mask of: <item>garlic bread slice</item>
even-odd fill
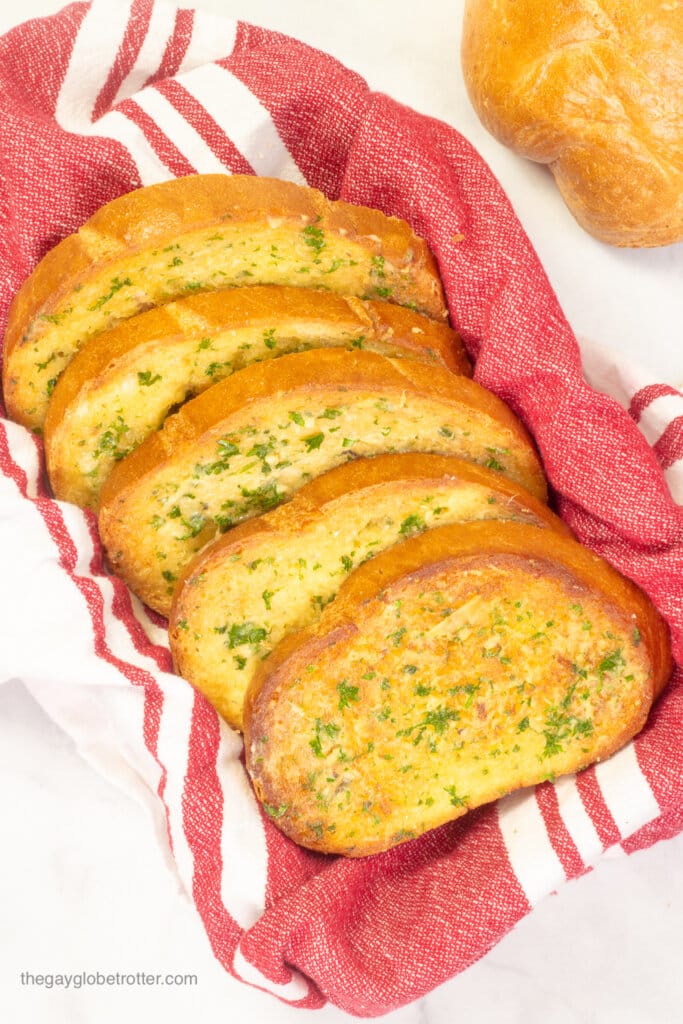
[[[77,233],[69,236],[47,253],[18,292],[10,310],[4,344],[3,383],[5,405],[11,418],[34,430],[42,429],[48,400],[64,367],[88,339],[144,310],[191,293],[252,284],[277,284],[323,288],[337,293],[389,300],[445,321],[447,313],[436,264],[424,241],[416,236],[406,222],[364,207],[327,200],[320,192],[285,181],[254,176],[209,174],[190,176],[152,185],[119,197],[96,212]]]
[[[393,548],[361,566],[349,577],[316,626],[285,638],[266,659],[249,690],[245,708],[245,750],[256,793],[278,827],[298,843],[318,851],[358,856],[378,852],[414,837],[516,789],[572,772],[609,756],[643,727],[652,703],[668,679],[672,666],[668,628],[644,594],[586,548],[558,533],[508,521],[438,527]]]
[[[354,568],[395,544],[438,524],[507,518],[569,533],[562,521],[522,487],[489,470],[448,455],[402,454],[355,460],[338,467],[305,485],[288,503],[233,528],[201,551],[188,567],[176,589],[169,625],[169,640],[176,670],[204,694],[233,728],[242,729],[244,694],[262,661],[283,637],[316,621]]]
[[[473,381],[440,368],[405,359],[391,359],[371,352],[324,349],[284,356],[247,367],[188,402],[157,431],[115,466],[101,493],[99,528],[112,568],[124,578],[135,593],[163,614],[168,614],[175,581],[197,551],[216,535],[243,520],[277,506],[311,479],[355,457],[415,451],[457,455],[503,473],[543,500],[546,495],[545,477],[529,435],[514,414],[499,399]]]
[[[114,464],[160,426],[171,409],[249,364],[295,351],[332,346],[362,349],[439,364],[457,373],[472,374],[470,365],[458,335],[446,325],[387,302],[362,300],[310,289],[276,286],[255,286],[190,296],[138,315],[89,341],[75,356],[60,377],[49,403],[44,432],[46,460],[51,485],[56,498],[96,509],[101,486]]]

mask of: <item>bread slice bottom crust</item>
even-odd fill
[[[642,593],[594,555],[558,533],[514,523],[477,523],[434,529],[372,560],[353,573],[315,627],[285,639],[265,662],[250,689],[245,710],[245,739],[248,769],[265,810],[290,838],[317,851],[361,856],[387,849],[514,790],[580,769],[613,753],[639,730],[671,670],[667,627]]]
[[[176,589],[169,625],[169,637],[176,670],[203,693],[233,728],[242,729],[244,693],[263,660],[286,634],[315,622],[353,569],[387,548],[437,525],[483,519],[508,519],[532,523],[568,533],[567,527],[548,508],[517,485],[488,470],[449,456],[403,454],[356,460],[332,471],[304,486],[289,503],[245,523],[208,545],[189,565]]]

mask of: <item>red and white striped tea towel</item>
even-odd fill
[[[670,494],[683,495],[683,398],[672,388],[639,382],[590,349],[590,373],[626,406],[590,389],[581,376],[579,350],[541,268],[499,185],[474,150],[456,131],[370,91],[363,80],[331,58],[285,36],[145,0],[121,6],[97,0],[72,4],[54,17],[22,25],[0,40],[0,157],[2,161],[0,319],[17,287],[48,248],[80,225],[99,205],[129,189],[193,171],[256,172],[308,183],[327,193],[405,217],[428,239],[439,260],[454,321],[477,357],[477,377],[519,411],[535,434],[562,512],[581,538],[644,586],[670,623],[678,668],[642,735],[614,758],[579,775],[519,793],[386,853],[360,862],[324,857],[294,847],[260,814],[241,764],[241,742],[189,686],[172,675],[163,626],[105,572],[92,516],[49,499],[41,469],[40,442],[13,423],[0,423],[0,515],[4,575],[0,678],[19,676],[94,765],[156,808],[160,843],[169,841],[175,865],[201,916],[216,956],[229,972],[300,1007],[319,1007],[327,999],[355,1014],[374,1016],[419,997],[478,958],[553,888],[584,872],[614,843],[635,849],[683,829],[683,673],[683,513]]]

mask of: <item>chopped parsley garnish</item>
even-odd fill
[[[123,288],[132,286],[132,281],[127,277],[122,280],[117,276],[111,280],[110,291],[99,297],[92,305],[88,307],[88,311],[96,311],[110,301],[117,292]]]
[[[198,512],[193,514],[188,518],[182,518],[181,521],[187,532],[178,539],[185,540],[191,539],[199,535],[206,525],[207,519],[203,513]]]
[[[321,758],[325,756],[322,747],[323,736],[333,740],[340,731],[340,727],[332,722],[324,722],[318,717],[315,722],[315,733],[313,739],[309,741],[309,745],[313,751],[315,756]]]
[[[137,372],[138,382],[140,386],[150,386],[162,379],[161,375],[157,374],[152,375],[152,371],[148,371]]]
[[[426,529],[426,524],[422,517],[416,514],[411,514],[402,521],[399,532],[403,536],[410,536],[423,531]]]
[[[248,510],[267,511],[277,506],[284,499],[284,494],[279,490],[276,481],[250,490],[246,487],[241,487],[241,494],[246,499],[245,503]]]
[[[116,460],[120,460],[127,454],[130,448],[120,448],[119,443],[124,435],[128,432],[129,428],[120,414],[116,418],[100,436],[98,440],[97,446],[93,452],[93,456],[97,458],[106,453]]]
[[[419,744],[426,730],[430,729],[438,736],[442,735],[451,723],[458,720],[460,716],[456,709],[442,705],[435,709],[429,710],[421,721],[398,732],[397,736],[411,737],[415,734],[412,741],[415,746]]]
[[[274,819],[278,819],[284,816],[284,814],[288,811],[290,804],[282,804],[277,807],[264,802],[263,805],[264,810],[268,816]]]
[[[371,273],[379,278],[383,278],[386,276],[384,267],[385,265],[385,261],[384,257],[380,255],[381,256],[373,256],[371,263]]]
[[[219,453],[222,458],[227,458],[239,454],[239,448],[235,443],[225,438],[218,440],[217,446]]]
[[[241,646],[248,645],[256,647],[267,638],[268,632],[265,628],[249,621],[241,623],[235,623],[218,627],[214,627],[214,631],[225,636],[225,645],[231,650]]]
[[[620,649],[616,649],[608,654],[599,664],[597,668],[598,673],[601,679],[606,673],[616,671],[625,667],[625,660]]]
[[[387,635],[386,639],[391,639],[394,647],[399,646],[403,637],[407,631],[407,627],[402,627]]]
[[[350,706],[352,702],[357,702],[359,699],[359,686],[350,686],[348,682],[345,678],[337,684],[337,690],[339,694],[339,698],[338,709],[341,711]]]
[[[314,225],[307,225],[302,232],[305,244],[318,255],[325,246],[324,232],[319,228]]]
[[[460,797],[456,792],[455,786],[452,785],[444,788],[445,792],[450,796],[450,802],[453,806],[458,807],[465,806],[469,796]]]
[[[321,447],[324,439],[324,433],[317,433],[319,434],[311,435],[303,439],[308,452],[310,452]]]
[[[564,741],[580,736],[590,736],[593,731],[593,724],[591,719],[579,717],[573,714],[569,710],[576,688],[576,684],[572,684],[559,706],[553,706],[548,709],[543,734],[545,738],[545,746],[541,756],[547,758],[562,752]]]

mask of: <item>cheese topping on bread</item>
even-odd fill
[[[245,710],[245,745],[248,769],[267,814],[294,841],[316,850],[358,856],[377,852],[418,835],[513,790],[580,769],[618,749],[642,727],[652,702],[672,670],[667,628],[645,596],[595,555],[555,531],[502,522],[439,527],[379,555],[352,574],[316,626],[285,639],[263,664],[248,694]]]
[[[102,207],[76,234],[68,237],[47,254],[17,294],[10,311],[4,346],[3,389],[9,416],[32,429],[42,429],[48,400],[64,367],[88,339],[142,311],[190,293],[240,285],[271,284],[324,288],[333,292],[395,302],[443,320],[448,316],[436,265],[424,241],[415,236],[407,223],[367,208],[327,200],[320,192],[275,179],[248,176],[198,175],[158,184],[127,194]]]
[[[385,549],[435,525],[481,519],[513,519],[568,532],[564,525],[548,508],[517,485],[484,468],[447,456],[402,454],[354,460],[306,484],[289,503],[238,526],[208,546],[192,561],[176,590],[169,626],[170,643],[176,670],[203,693],[231,725],[241,730],[244,693],[261,662],[284,636],[316,621],[354,568]]]
[[[137,316],[91,340],[77,353],[60,378],[49,403],[44,433],[48,473],[55,497],[96,509],[101,486],[115,464],[161,424],[172,408],[240,369],[261,360],[311,348],[336,347],[363,349],[440,364],[457,373],[471,374],[471,368],[458,335],[446,325],[399,306],[380,301],[364,301],[309,289],[275,286],[256,286],[190,296]]]
[[[329,349],[290,355],[248,367],[191,400],[158,431],[116,465],[102,491],[99,518],[100,533],[112,567],[144,601],[163,614],[168,614],[175,582],[194,554],[218,532],[281,503],[309,480],[356,456],[418,451],[457,455],[501,472],[543,499],[546,493],[545,477],[531,442],[522,425],[502,402],[471,380],[410,360],[394,360],[372,353]]]

